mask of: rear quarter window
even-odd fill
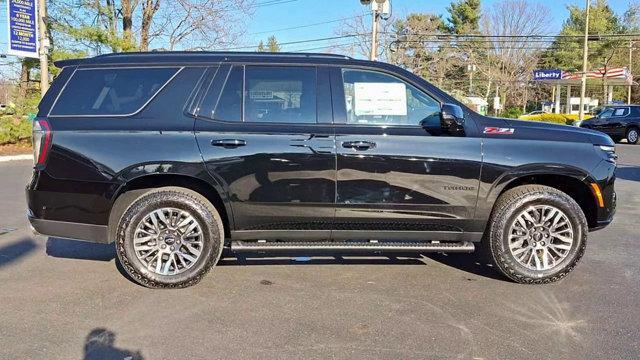
[[[97,116],[128,115],[136,113],[146,104],[176,75],[180,68],[176,67],[120,68],[77,69],[65,86],[55,103],[49,115],[54,116]]]

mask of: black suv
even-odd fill
[[[629,144],[637,144],[640,132],[640,106],[636,105],[611,105],[603,108],[592,118],[583,121],[576,124],[583,128],[594,129],[605,133],[611,137],[615,142],[619,142],[625,138]]]
[[[561,278],[572,270],[585,251],[587,233],[611,223],[615,207],[614,176],[616,154],[611,138],[599,132],[567,126],[484,117],[473,112],[447,94],[406,70],[384,63],[356,60],[343,56],[314,54],[194,53],[160,53],[114,54],[55,63],[63,69],[41,102],[34,127],[35,168],[27,188],[28,216],[35,231],[45,235],[116,244],[118,259],[133,279],[148,287],[183,287],[196,283],[220,258],[224,248],[231,254],[247,252],[266,254],[470,252],[477,248],[506,276],[521,283],[547,283]]]

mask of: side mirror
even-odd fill
[[[454,104],[446,103],[442,105],[440,114],[441,126],[444,129],[451,130],[463,127],[464,125],[464,115],[463,111],[461,107]]]

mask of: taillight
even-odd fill
[[[51,130],[49,123],[45,120],[33,120],[32,140],[34,156],[34,165],[37,167],[43,167],[46,161],[51,143],[51,139],[52,135]]]

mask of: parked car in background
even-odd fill
[[[619,142],[625,138],[629,144],[637,144],[640,133],[640,105],[610,105],[602,108],[593,118],[581,121],[577,121],[574,125],[581,127],[600,131],[605,133],[611,137],[615,142]]]
[[[114,54],[55,62],[62,70],[41,102],[33,128],[35,167],[27,188],[28,216],[35,231],[46,235],[115,244],[117,256],[124,270],[136,281],[148,287],[184,287],[197,283],[219,260],[224,247],[232,253],[383,253],[470,252],[480,247],[490,263],[510,279],[522,283],[549,283],[560,279],[572,271],[586,250],[587,233],[610,224],[615,212],[615,147],[610,137],[596,131],[546,123],[486,117],[476,113],[420,77],[397,66],[328,54],[166,52]]]
[[[521,115],[521,116],[538,115],[548,113],[542,110],[535,110],[533,111],[532,111],[528,113]]]
[[[528,113],[520,115],[518,118],[518,119],[527,120],[531,119],[528,117],[545,114],[549,113],[543,110],[535,110]]]

